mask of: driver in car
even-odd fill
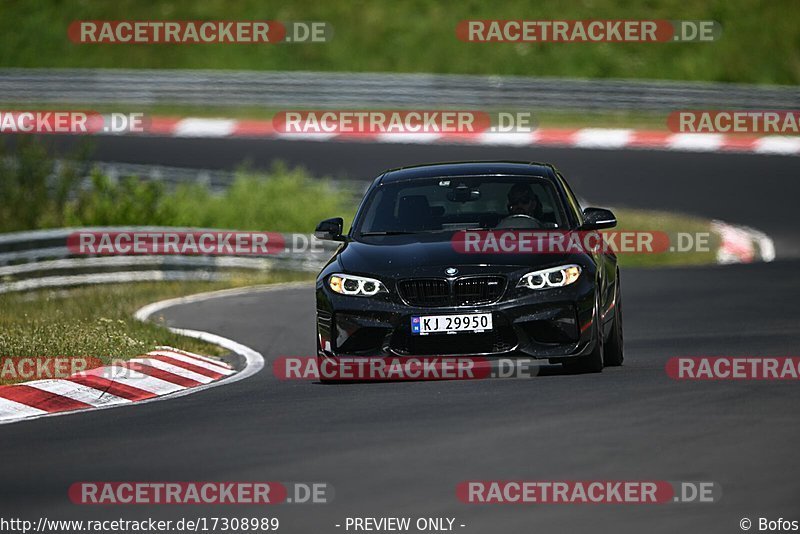
[[[518,183],[513,185],[509,191],[507,207],[510,215],[524,215],[539,219],[540,204],[530,185],[522,183]]]
[[[507,229],[514,228],[524,229],[529,228],[535,229],[550,228],[557,228],[556,224],[548,220],[548,218],[543,212],[542,206],[538,196],[534,192],[529,184],[521,183],[517,183],[512,186],[508,193],[507,209],[509,214],[494,227]]]

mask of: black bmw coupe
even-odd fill
[[[579,250],[542,245],[541,236],[589,233],[617,225],[614,215],[606,209],[582,208],[562,175],[550,164],[512,162],[466,162],[413,166],[386,171],[375,179],[362,200],[349,233],[343,236],[343,220],[337,217],[319,223],[315,237],[342,243],[316,280],[317,357],[334,362],[341,357],[479,356],[489,358],[534,358],[561,364],[577,372],[599,372],[605,367],[623,364],[623,337],[620,280],[616,256],[612,252],[583,247]]]

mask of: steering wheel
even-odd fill
[[[531,216],[524,214],[515,214],[506,217],[499,222],[495,228],[500,229],[509,229],[513,228],[522,229],[540,229],[546,227],[539,220]]]

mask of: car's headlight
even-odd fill
[[[346,274],[334,274],[329,277],[328,282],[330,289],[337,293],[352,296],[372,296],[386,291],[385,286],[378,280],[370,278]]]
[[[554,287],[562,287],[573,283],[579,278],[581,271],[581,267],[577,265],[571,264],[537,271],[525,274],[520,280],[517,287],[523,287],[531,289],[544,289]]]

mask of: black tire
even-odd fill
[[[617,274],[617,284],[615,301],[616,303],[613,323],[609,337],[605,345],[604,354],[604,365],[608,367],[619,366],[623,365],[624,357],[623,348],[624,344],[622,303],[619,278]]]
[[[590,354],[569,360],[564,362],[564,367],[571,372],[578,373],[597,373],[602,372],[604,364],[604,337],[602,329],[602,321],[600,317],[600,310],[599,299],[596,299],[595,312],[595,345],[593,350]]]

